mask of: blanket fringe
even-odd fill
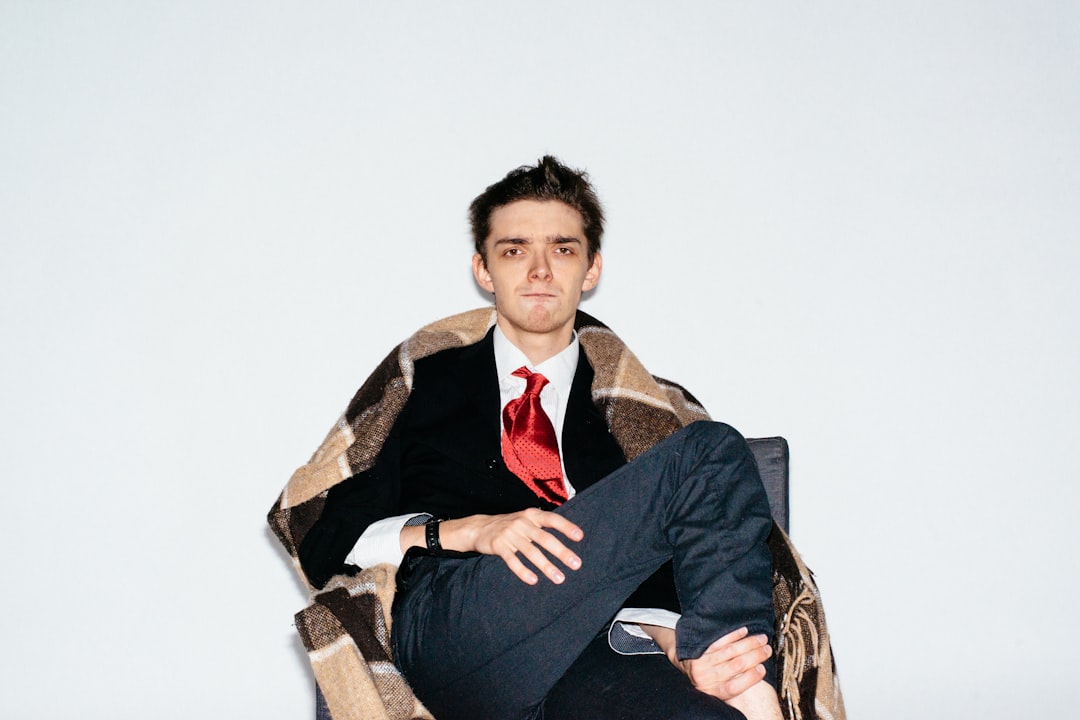
[[[786,706],[785,714],[788,720],[803,720],[800,704],[801,700],[800,688],[808,662],[807,647],[818,648],[819,635],[812,619],[816,599],[810,589],[804,587],[799,595],[795,598],[782,621],[779,634],[782,649],[781,694]]]

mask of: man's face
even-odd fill
[[[569,342],[576,312],[582,293],[596,286],[601,272],[601,258],[598,252],[589,262],[582,216],[579,212],[559,201],[520,200],[495,209],[490,220],[490,233],[485,242],[487,258],[486,266],[479,254],[473,256],[473,272],[480,287],[494,293],[500,328],[514,344],[523,349],[544,342]]]

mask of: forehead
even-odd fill
[[[487,241],[492,242],[507,238],[540,239],[551,237],[576,237],[584,240],[584,221],[581,213],[561,201],[520,200],[496,208],[491,215],[489,223],[489,233]]]

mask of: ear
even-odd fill
[[[475,253],[472,258],[472,266],[474,277],[481,288],[493,294],[494,294],[494,286],[490,274],[482,257],[479,253]]]
[[[591,266],[587,271],[583,282],[582,291],[586,292],[595,288],[598,283],[602,269],[602,256],[598,251],[594,256]]]

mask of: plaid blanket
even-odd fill
[[[432,717],[414,695],[392,659],[390,632],[395,567],[380,564],[354,576],[338,575],[312,597],[311,605],[296,615],[296,626],[307,649],[318,682],[335,720],[403,720]],[[426,326],[390,352],[361,387],[308,463],[297,469],[268,514],[269,523],[303,577],[296,548],[321,513],[329,487],[371,467],[411,391],[414,361],[443,350],[479,342],[496,321],[494,308],[484,308],[446,318]],[[769,540],[774,565],[774,605],[777,621],[776,646],[781,704],[787,720],[843,720],[845,714],[821,600],[813,577],[784,533],[775,525]],[[678,385],[650,375],[612,330],[580,310],[575,323],[581,347],[594,369],[592,398],[629,461],[688,423],[709,417],[695,398]]]

